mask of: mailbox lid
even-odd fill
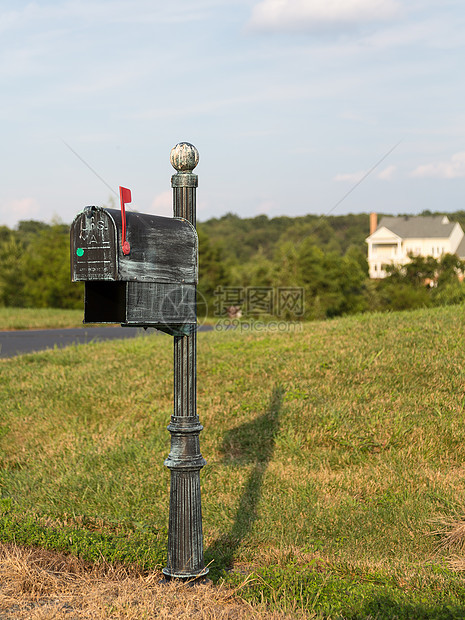
[[[122,224],[120,211],[107,209],[116,223],[119,248],[118,270],[120,279],[131,281],[139,281],[165,283],[185,283],[195,284],[198,280],[198,240],[196,230],[188,221],[181,218],[171,218],[136,212],[126,212],[126,238],[130,245],[130,253],[124,256],[121,249],[121,232]]]
[[[135,212],[126,212],[126,238],[130,245],[130,253],[124,256],[121,246],[122,224],[121,211],[92,206],[87,207],[77,215],[71,226],[71,275],[73,281],[84,280],[116,280],[167,283],[196,284],[198,280],[198,240],[196,230],[188,221],[181,218],[170,218]]]
[[[107,210],[96,207],[88,207],[76,216],[71,226],[70,235],[71,263],[71,281],[118,280],[118,254],[117,231],[115,222]]]

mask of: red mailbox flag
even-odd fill
[[[119,188],[120,194],[121,209],[122,221],[122,250],[124,255],[128,255],[130,252],[130,247],[129,243],[126,239],[126,221],[125,204],[131,203],[131,190],[120,186]]]

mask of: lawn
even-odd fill
[[[292,612],[299,609],[315,618],[463,618],[465,614],[465,479],[464,308],[458,306],[441,309],[363,316],[306,324],[301,332],[280,333],[212,332],[199,334],[198,409],[202,424],[201,451],[209,464],[201,471],[206,559],[214,582],[241,587],[241,596],[253,603],[266,603],[270,608]],[[92,561],[105,560],[158,571],[165,563],[170,473],[162,464],[169,451],[168,425],[172,407],[172,343],[168,335],[94,344],[1,360],[0,401],[1,495],[0,540],[65,552]]]
[[[83,309],[74,310],[70,309],[38,308],[24,308],[0,307],[0,331],[11,330],[44,329],[50,329],[83,327]],[[206,324],[215,325],[217,321],[210,317],[202,317],[201,324]],[[88,326],[93,324],[85,324]]]
[[[0,330],[46,329],[76,327],[82,327],[83,319],[83,310],[75,310],[44,308],[15,308],[7,307],[5,308],[0,308]]]

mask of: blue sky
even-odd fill
[[[53,1],[0,0],[0,96],[2,184],[0,195],[0,224],[13,226],[21,219],[70,222],[83,205],[110,203],[111,191],[64,145],[64,140],[117,192],[119,184],[131,188],[135,210],[171,215],[169,150],[179,141],[191,141],[200,151],[198,203],[198,219],[203,220],[233,212],[243,217],[361,212],[418,213],[424,209],[453,211],[465,208],[465,52],[465,10],[460,0],[211,0]],[[391,153],[336,207],[341,198],[397,144]]]

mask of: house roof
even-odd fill
[[[403,239],[408,238],[448,238],[456,224],[455,222],[450,222],[446,216],[441,215],[439,216],[412,216],[394,217],[386,216],[382,218],[378,225],[377,230],[384,227],[391,231]]]
[[[465,234],[455,252],[455,253],[460,259],[464,260],[465,258]]]

